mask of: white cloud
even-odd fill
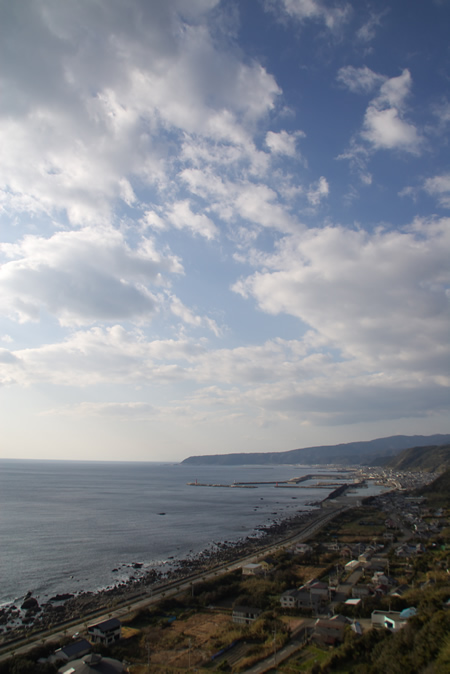
[[[213,239],[217,237],[218,233],[218,229],[214,223],[210,218],[203,214],[194,213],[191,209],[190,204],[188,200],[184,200],[173,204],[167,213],[167,218],[174,227],[178,229],[186,228],[194,233],[202,236],[208,239]]]
[[[41,311],[47,312],[57,318],[62,325],[77,325],[102,321],[137,320],[148,319],[157,310],[158,300],[148,286],[157,287],[163,283],[166,276],[182,272],[182,268],[176,256],[163,256],[157,252],[151,240],[143,238],[136,247],[130,247],[121,233],[110,227],[98,227],[66,232],[59,232],[48,238],[37,236],[28,236],[15,244],[3,244],[0,250],[7,259],[0,271],[0,305],[4,313],[21,321],[37,320]]]
[[[289,16],[301,22],[308,20],[314,20],[323,21],[329,29],[334,30],[340,27],[349,17],[351,13],[351,8],[349,4],[343,3],[334,7],[330,7],[325,3],[318,0],[281,0],[284,9]]]
[[[148,403],[142,402],[106,402],[100,403],[84,402],[73,406],[48,409],[41,416],[72,416],[81,418],[92,417],[103,417],[127,421],[131,420],[136,421],[145,421],[155,416],[156,410],[154,406]]]
[[[446,208],[450,208],[450,173],[429,178],[425,181],[424,188],[427,193],[437,197],[440,205]]]
[[[209,170],[191,169],[184,169],[179,175],[187,185],[192,193],[208,201],[208,209],[225,222],[234,222],[240,218],[258,226],[284,232],[296,230],[298,223],[278,197],[277,192],[266,183],[258,183],[247,180],[233,181],[225,179]]]
[[[353,359],[360,369],[371,371],[398,370],[439,374],[447,369],[449,354],[447,335],[450,305],[446,294],[450,278],[447,253],[450,241],[450,220],[415,221],[409,231],[380,231],[373,234],[334,227],[308,231],[281,241],[274,255],[260,256],[259,264],[268,271],[259,271],[234,285],[234,290],[245,297],[254,296],[262,310],[274,315],[285,313],[296,316],[336,346],[345,358]]]
[[[347,67],[339,71],[337,79],[354,92],[368,92],[376,85],[381,85],[378,94],[370,102],[365,113],[362,131],[351,139],[350,148],[337,159],[349,159],[360,174],[362,181],[367,184],[367,161],[372,153],[379,150],[399,150],[420,156],[423,144],[423,138],[414,124],[405,118],[406,110],[406,100],[410,93],[412,82],[411,74],[406,68],[399,76],[388,79],[366,68],[356,69],[352,67]]]
[[[410,91],[412,84],[412,79],[409,70],[404,69],[401,75],[385,80],[380,89],[379,97],[372,103],[378,107],[381,107],[385,105],[399,109],[403,107],[405,100],[410,93]]]
[[[294,157],[296,154],[296,144],[297,138],[305,135],[301,132],[297,132],[293,134],[290,134],[284,130],[277,133],[271,131],[267,132],[265,141],[272,153]]]
[[[382,12],[377,14],[372,13],[369,19],[360,27],[356,33],[357,39],[362,42],[367,43],[371,42],[375,37],[377,28],[381,25],[381,20],[389,10],[386,10]]]
[[[420,139],[417,130],[415,126],[406,122],[400,118],[398,110],[394,108],[389,108],[381,110],[374,106],[369,106],[366,112],[362,137],[370,142],[374,149],[401,149],[415,154],[419,151]]]
[[[410,91],[412,81],[409,71],[405,69],[400,76],[386,80],[381,86],[379,95],[373,100],[366,111],[362,136],[372,145],[373,149],[400,149],[415,154],[419,153],[421,139],[415,126],[402,118],[402,111],[406,98]]]
[[[217,336],[221,335],[219,328],[214,320],[208,317],[196,315],[188,308],[183,304],[179,298],[171,294],[169,298],[171,312],[176,316],[182,319],[185,323],[199,328],[201,327],[205,327],[213,332]]]
[[[205,19],[218,2],[181,3],[177,0],[147,3],[130,0],[126,7],[100,0],[93,11],[90,5],[67,5],[55,7],[51,0],[43,0],[39,5],[27,3],[10,8],[0,31],[19,32],[25,40],[0,39],[0,61],[10,67],[0,73],[3,92],[0,113],[0,142],[2,146],[2,161],[0,165],[0,203],[8,210],[47,214],[58,219],[63,213],[75,225],[109,221],[119,199],[129,206],[138,206],[134,182],[138,179],[159,189],[170,187],[170,156],[173,151],[173,134],[185,133],[246,147],[250,142],[252,125],[273,108],[280,91],[273,77],[258,62],[244,63],[233,50],[224,50],[211,38]]]
[[[327,180],[322,176],[316,183],[311,185],[307,193],[307,197],[309,202],[312,206],[317,206],[322,200],[328,196],[329,192],[329,186]]]
[[[128,331],[118,324],[109,328],[96,327],[86,331],[76,331],[63,341],[38,347],[23,349],[11,352],[11,359],[0,370],[0,382],[5,383],[15,382],[24,386],[40,382],[44,382],[59,385],[84,387],[103,383],[124,385],[149,383],[153,381],[166,382],[182,380],[187,378],[186,364],[190,362],[204,352],[204,347],[186,339],[176,340],[159,340],[147,341],[140,331]]]
[[[374,72],[366,66],[360,68],[356,68],[352,66],[347,66],[342,68],[338,71],[337,80],[351,91],[355,93],[369,93],[386,81],[386,77]]]

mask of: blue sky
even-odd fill
[[[400,3],[303,0],[249,0],[244,3],[214,0],[90,1],[23,0],[1,5],[0,14],[0,402],[3,457],[178,461],[192,454],[286,450],[305,446],[363,440],[390,435],[448,432],[449,391],[450,97],[449,2],[416,0]]]

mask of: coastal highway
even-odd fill
[[[213,578],[221,573],[239,568],[283,547],[306,540],[340,514],[353,506],[353,499],[346,499],[323,502],[327,504],[318,513],[295,532],[266,546],[251,554],[242,556],[232,562],[223,563],[201,572],[159,585],[144,592],[136,595],[130,595],[119,603],[107,605],[97,611],[69,623],[62,623],[47,631],[33,633],[30,637],[5,644],[0,647],[0,662],[13,655],[24,654],[35,646],[50,642],[55,642],[66,636],[71,636],[85,631],[87,623],[98,622],[114,617],[123,619],[135,611],[143,609],[163,599],[187,592],[195,592],[195,583]]]

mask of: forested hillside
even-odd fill
[[[413,471],[418,470],[430,472],[434,472],[445,469],[450,468],[450,444],[438,446],[416,447],[404,450],[385,465],[393,470],[406,471]]]

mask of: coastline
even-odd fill
[[[63,594],[52,597],[41,605],[30,591],[19,603],[0,607],[0,646],[6,646],[11,642],[25,638],[31,638],[39,632],[61,628],[67,623],[89,620],[89,616],[100,612],[113,610],[118,606],[144,599],[169,584],[185,580],[194,575],[207,572],[214,568],[234,563],[244,556],[254,555],[300,531],[321,512],[321,508],[303,510],[271,524],[259,526],[252,534],[234,541],[211,542],[209,546],[198,553],[179,559],[174,559],[142,573],[143,564],[135,563],[134,568],[142,574],[138,578],[134,575],[112,587],[108,587],[97,591],[82,591],[76,594]]]

